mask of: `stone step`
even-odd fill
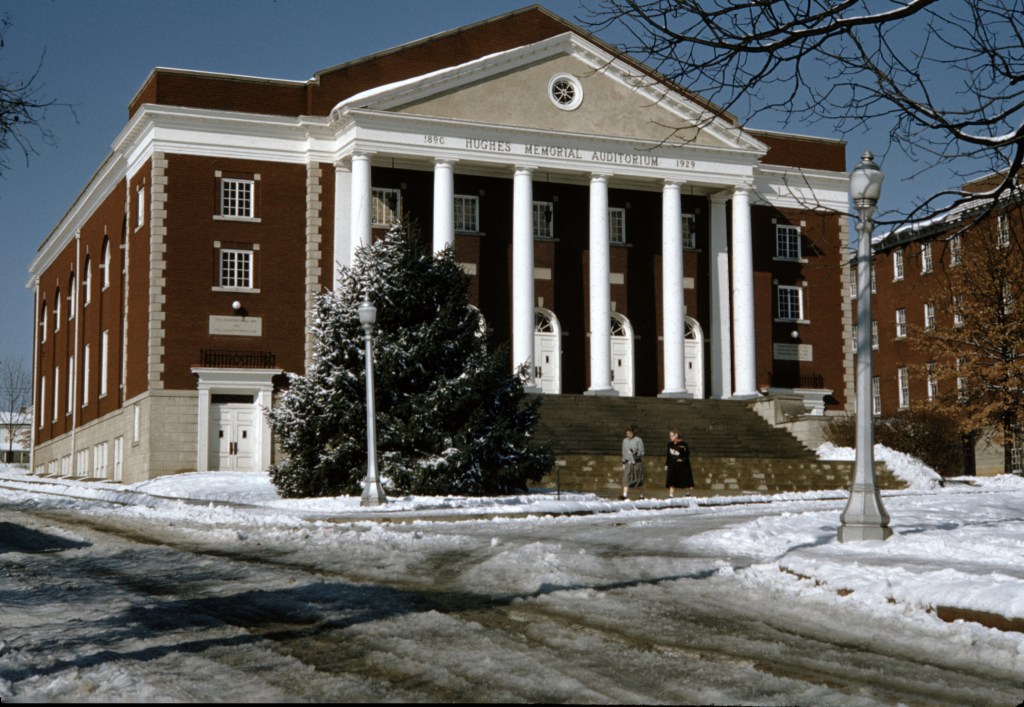
[[[692,456],[813,458],[813,454],[787,432],[773,428],[742,401],[670,399],[654,398],[620,398],[576,395],[544,396],[540,410],[540,421],[535,431],[535,438],[550,444],[556,452],[587,454],[616,454],[620,448],[624,427],[636,424],[650,455],[663,449],[669,429],[676,429],[690,446]]]

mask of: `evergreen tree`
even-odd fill
[[[538,481],[554,462],[549,449],[531,443],[530,434],[538,419],[539,401],[526,402],[521,376],[507,372],[507,349],[489,350],[479,311],[469,305],[468,279],[448,249],[432,258],[413,224],[405,223],[392,229],[386,238],[358,251],[353,267],[343,270],[338,290],[318,296],[314,307],[314,357],[306,376],[292,374],[289,389],[268,419],[287,458],[271,468],[271,479],[284,497],[329,496],[360,493],[366,469],[364,336],[356,310],[368,292],[378,311],[373,337],[377,435],[382,486],[391,494],[448,494],[485,495],[525,490],[528,481]]]

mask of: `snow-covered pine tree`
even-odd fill
[[[314,357],[306,376],[291,375],[289,389],[268,417],[286,458],[271,468],[271,479],[284,497],[329,496],[360,493],[366,470],[364,339],[356,310],[367,292],[378,310],[373,340],[379,463],[384,490],[392,494],[445,494],[488,495],[524,490],[528,481],[538,481],[554,462],[549,450],[529,439],[538,418],[539,401],[526,400],[521,376],[509,373],[507,349],[490,350],[479,311],[470,306],[468,280],[449,249],[432,257],[416,226],[407,222],[393,228],[385,238],[357,252],[353,267],[343,270],[338,290],[317,297],[314,315]]]

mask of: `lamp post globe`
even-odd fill
[[[377,461],[375,417],[375,400],[373,380],[372,331],[376,321],[376,309],[367,295],[357,309],[360,322],[364,330],[366,394],[367,465],[367,471],[361,501],[361,506],[377,506],[387,503],[386,498],[379,480]]]
[[[884,176],[870,152],[865,152],[860,162],[850,173],[850,194],[858,212],[857,280],[856,375],[856,443],[854,473],[848,503],[841,516],[838,538],[840,542],[864,540],[886,540],[892,533],[889,525],[889,517],[882,504],[874,474],[872,385],[873,369],[871,338],[872,309],[871,304],[871,239],[873,228],[872,217],[878,201]]]

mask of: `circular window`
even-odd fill
[[[581,104],[583,96],[582,86],[574,76],[567,74],[556,74],[550,81],[548,86],[549,96],[554,104],[559,108],[565,110],[574,110]]]

